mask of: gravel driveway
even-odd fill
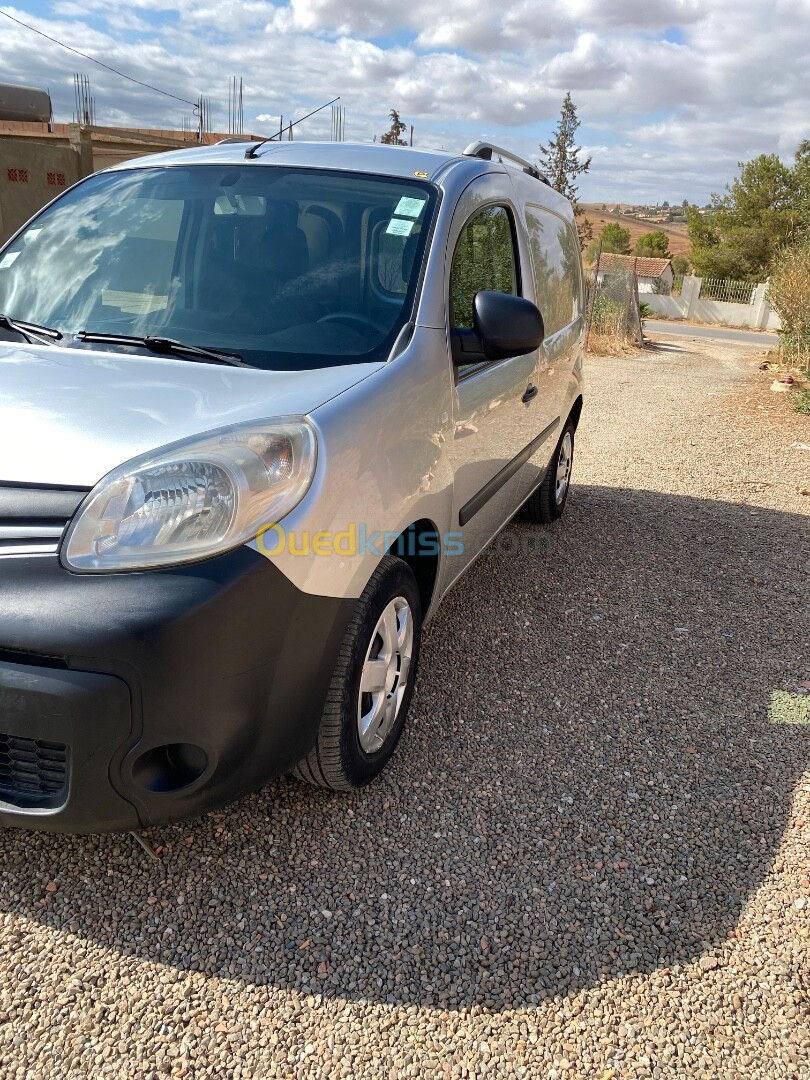
[[[512,526],[447,599],[429,630],[411,723],[389,774],[363,793],[334,797],[284,780],[201,822],[149,831],[157,862],[129,836],[64,837],[0,831],[0,986],[0,1076],[33,1078],[270,1077],[497,1077],[556,1078],[807,1077],[810,1073],[810,861],[810,792],[806,780],[810,724],[810,600],[810,464],[810,419],[792,413],[756,372],[756,353],[710,347],[698,356],[674,342],[636,359],[593,360],[567,517],[557,527]]]

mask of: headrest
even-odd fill
[[[272,232],[296,228],[298,224],[298,207],[295,202],[288,200],[281,201],[268,201],[265,213],[267,230]]]
[[[308,207],[307,213],[319,217],[325,221],[330,232],[330,241],[332,245],[341,244],[343,237],[343,227],[339,216],[332,210],[320,205],[315,204]]]
[[[307,234],[297,226],[298,211],[296,203],[280,202],[268,205],[268,223],[259,246],[260,258],[260,268],[263,273],[288,281],[307,272],[309,265]]]
[[[310,265],[317,265],[326,259],[330,248],[330,231],[326,221],[321,217],[307,211],[300,216],[299,227],[304,233],[307,241]]]

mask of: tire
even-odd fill
[[[518,514],[520,519],[537,524],[547,524],[557,520],[562,516],[570,488],[570,481],[573,464],[575,429],[574,423],[569,420],[556,446],[543,481],[524,504]]]
[[[341,645],[315,743],[309,754],[293,769],[293,776],[310,784],[339,792],[366,786],[382,772],[396,749],[410,704],[417,674],[422,618],[419,590],[411,568],[401,559],[387,555],[382,558],[360,598]],[[361,694],[361,683],[364,673],[369,690]],[[404,682],[401,677],[403,666],[407,668]]]

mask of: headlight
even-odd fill
[[[316,461],[316,438],[314,428],[302,417],[236,425],[184,440],[128,462],[107,475],[95,486],[73,521],[62,544],[62,563],[73,570],[96,572],[150,568],[202,559],[226,551],[255,537],[263,526],[276,523],[300,502],[311,483]]]

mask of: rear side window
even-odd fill
[[[546,336],[551,336],[572,323],[581,314],[581,258],[578,240],[572,228],[561,218],[550,212],[534,206],[526,206],[526,217],[535,278],[537,302],[543,316]]]
[[[482,290],[491,290],[516,295],[518,287],[517,264],[511,215],[504,206],[493,206],[479,211],[467,222],[458,239],[452,262],[450,281],[450,325],[457,328],[473,328],[473,303],[476,293]]]

